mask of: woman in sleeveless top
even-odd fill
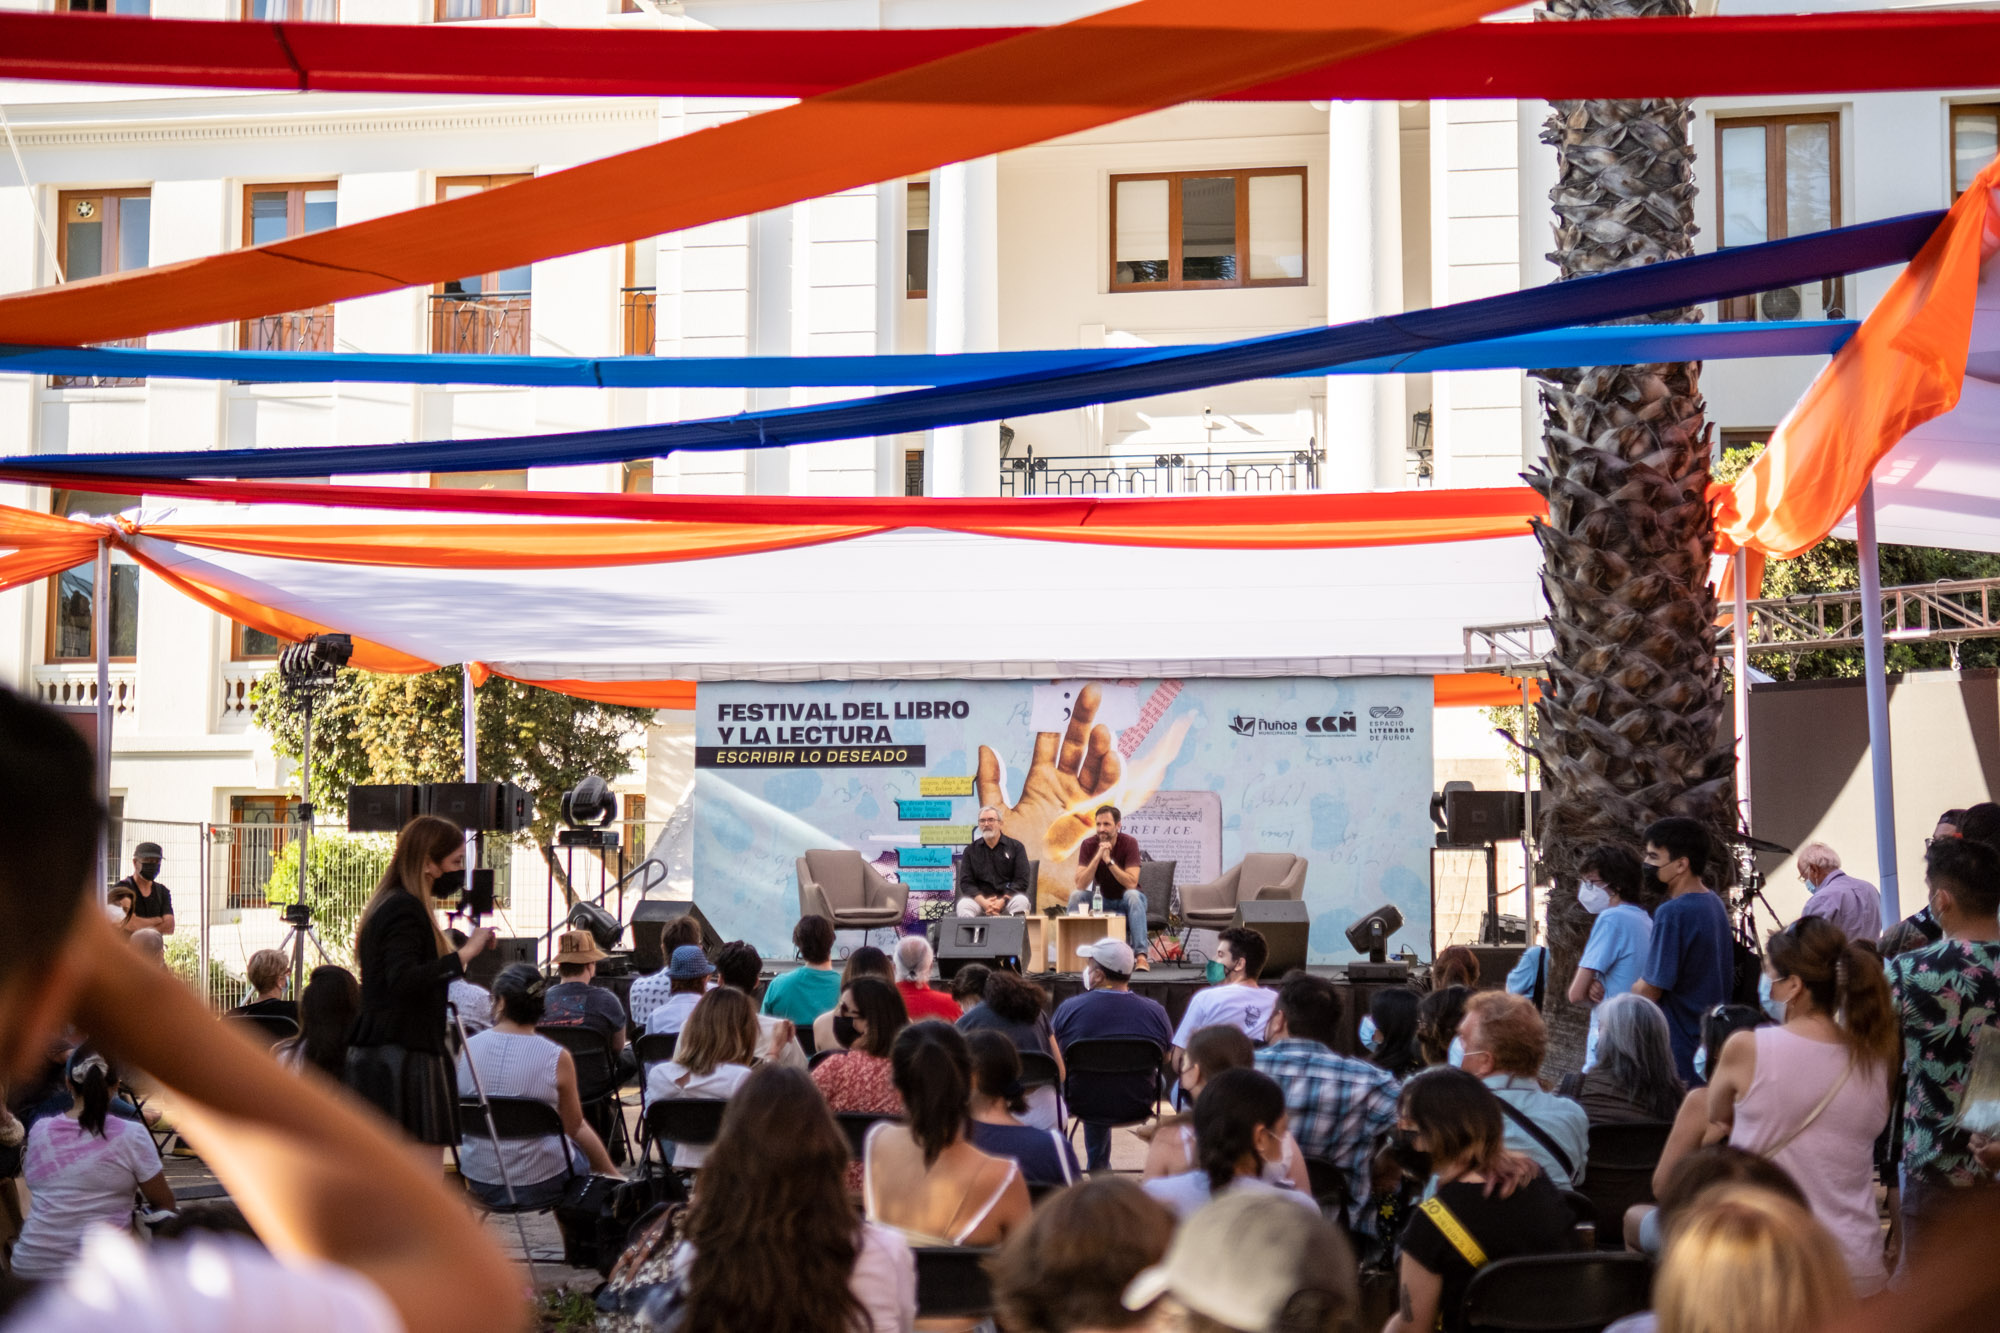
[[[1081,1173],[1072,1146],[1059,1130],[1034,1128],[1020,1119],[1027,1106],[1020,1087],[1021,1065],[1017,1048],[1005,1034],[987,1029],[966,1035],[973,1066],[973,1080],[968,1131],[972,1145],[989,1154],[1013,1158],[1030,1187],[1059,1187],[1073,1183]]]
[[[1207,1084],[1226,1069],[1254,1068],[1254,1046],[1241,1029],[1231,1025],[1216,1025],[1197,1030],[1190,1038],[1180,1078],[1184,1105],[1195,1105]],[[1145,1181],[1181,1174],[1197,1168],[1199,1156],[1192,1112],[1164,1119],[1155,1129],[1140,1178]],[[1272,1184],[1286,1184],[1310,1196],[1311,1188],[1304,1157],[1288,1129],[1283,1134],[1283,1152],[1262,1168],[1263,1177]]]
[[[898,1035],[891,1053],[892,1073],[909,1121],[905,1124],[878,1123],[865,1140],[863,1197],[867,1219],[893,1227],[917,1245],[984,1246],[997,1245],[1027,1220],[1031,1206],[1020,1169],[1012,1159],[992,1156],[972,1146],[966,1136],[971,1083],[970,1054],[963,1035],[950,1025],[934,1020],[911,1024]]]
[[[1783,1025],[1733,1035],[1725,1045],[1709,1091],[1709,1142],[1723,1141],[1764,1156],[1788,1171],[1803,1189],[1814,1217],[1834,1235],[1858,1294],[1878,1290],[1885,1282],[1879,1215],[1874,1195],[1873,1146],[1888,1118],[1890,1073],[1896,1052],[1897,1030],[1889,990],[1878,959],[1823,917],[1804,917],[1768,940],[1764,986],[1768,1002],[1784,1009]]]
[[[704,995],[690,1013],[678,1039],[674,1059],[651,1068],[644,1087],[644,1100],[647,1106],[661,1099],[728,1100],[751,1074],[760,1034],[754,1005],[747,994],[726,985]],[[708,1150],[706,1145],[676,1144],[672,1164],[679,1169],[703,1167]]]
[[[459,1147],[460,1172],[471,1192],[488,1206],[503,1207],[511,1202],[526,1208],[546,1207],[561,1199],[570,1177],[587,1171],[610,1176],[619,1175],[602,1142],[583,1117],[574,1062],[566,1050],[533,1030],[543,1013],[544,979],[531,964],[514,963],[502,971],[492,987],[497,1020],[492,1028],[472,1036],[457,1061],[457,1081],[468,1097],[475,1096],[474,1074],[487,1098],[510,1097],[536,1100],[557,1109],[566,1136],[528,1140],[502,1139],[497,1160],[492,1140],[476,1129],[464,1135]]]

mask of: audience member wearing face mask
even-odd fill
[[[1639,979],[1651,945],[1652,918],[1639,901],[1641,876],[1640,862],[1626,849],[1606,844],[1592,850],[1581,865],[1577,901],[1593,917],[1591,930],[1566,996],[1572,1004],[1593,1006],[1584,1062],[1585,1071],[1594,1065],[1599,1026],[1595,1007],[1616,996],[1630,992]]]
[[[1278,1192],[1318,1216],[1318,1206],[1311,1195],[1271,1182],[1265,1174],[1271,1165],[1282,1163],[1287,1144],[1288,1119],[1283,1091],[1273,1079],[1253,1069],[1236,1068],[1222,1071],[1204,1085],[1193,1112],[1197,1165],[1188,1171],[1147,1181],[1144,1189],[1185,1219],[1211,1200],[1232,1192]]]

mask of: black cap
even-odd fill
[[[157,842],[145,841],[136,845],[133,854],[135,858],[148,856],[163,857],[163,850]]]

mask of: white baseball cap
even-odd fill
[[[1123,942],[1107,937],[1077,948],[1077,956],[1097,963],[1103,970],[1127,977],[1133,973],[1136,957],[1131,947]]]
[[[1356,1266],[1351,1249],[1328,1222],[1277,1191],[1233,1191],[1201,1208],[1181,1224],[1162,1262],[1135,1275],[1122,1294],[1123,1305],[1138,1312],[1169,1293],[1191,1311],[1246,1333],[1276,1333],[1287,1328],[1337,1325],[1343,1315],[1356,1310]]]

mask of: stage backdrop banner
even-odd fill
[[[1041,862],[1039,906],[1065,904],[1096,807],[1113,803],[1149,859],[1175,860],[1178,885],[1213,879],[1251,851],[1291,852],[1307,858],[1312,960],[1331,963],[1353,957],[1342,933],[1360,915],[1388,901],[1402,910],[1410,940],[1428,938],[1432,692],[1429,678],[1379,677],[1162,680],[716,683],[696,687],[695,898],[725,937],[748,939],[768,956],[786,956],[799,905],[794,861],[810,849],[851,848],[911,891],[905,931],[952,911],[955,865],[985,804],[1001,808],[1005,830]]]

